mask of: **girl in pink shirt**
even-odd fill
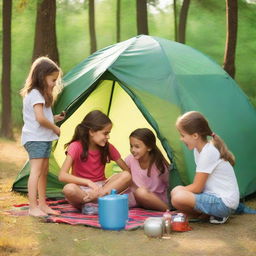
[[[148,209],[163,211],[168,209],[167,191],[168,185],[168,163],[158,148],[156,144],[156,140],[155,136],[152,131],[146,128],[137,129],[130,134],[130,150],[132,154],[128,156],[125,160],[131,171],[132,177],[132,184],[130,188],[129,199],[129,206],[134,207],[139,206]]]
[[[131,177],[128,166],[125,164],[116,148],[108,142],[110,132],[112,128],[112,122],[105,114],[98,110],[95,110],[88,113],[80,124],[76,127],[75,132],[71,141],[64,146],[67,147],[66,158],[61,168],[59,176],[60,181],[67,183],[63,188],[63,192],[68,201],[77,208],[81,209],[84,204],[95,200],[99,197],[103,196],[109,193],[111,189],[115,189],[120,193],[130,185]],[[111,177],[107,181],[104,172],[106,163],[110,162],[113,159],[124,171]],[[71,168],[71,173],[68,172]]]

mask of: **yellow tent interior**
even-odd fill
[[[123,159],[130,153],[129,136],[132,131],[138,128],[142,128],[146,127],[150,129],[155,133],[153,129],[146,120],[130,97],[116,81],[113,88],[113,81],[107,80],[103,80],[99,85],[73,114],[61,126],[61,135],[54,152],[54,157],[59,166],[61,166],[65,158],[64,144],[70,141],[73,135],[76,125],[80,123],[87,113],[93,110],[97,109],[107,114],[113,123],[113,127],[110,136],[110,141],[119,151]],[[106,176],[108,177],[115,172],[121,171],[113,163],[109,163],[106,167]],[[157,145],[167,160],[169,160],[159,140],[157,138]]]

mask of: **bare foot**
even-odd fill
[[[54,210],[47,205],[41,205],[43,206],[39,206],[39,207],[44,213],[54,215],[59,215],[62,213],[60,211]]]
[[[40,207],[35,207],[37,208],[29,209],[28,213],[30,216],[37,217],[46,217],[48,216],[45,212],[40,209],[38,208]]]

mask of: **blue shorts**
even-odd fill
[[[51,153],[52,143],[51,141],[27,141],[24,146],[27,152],[28,152],[29,158],[30,159],[45,158],[49,158]]]
[[[195,197],[196,201],[194,209],[197,211],[213,216],[218,217],[226,217],[232,214],[235,210],[226,206],[223,202],[222,199],[214,195],[205,193],[200,193],[202,194],[195,194]]]

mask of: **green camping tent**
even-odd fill
[[[214,132],[222,137],[237,159],[235,168],[242,198],[256,191],[256,160],[255,156],[256,140],[256,115],[255,110],[245,95],[232,78],[218,65],[207,56],[188,46],[157,37],[141,35],[103,49],[96,52],[71,70],[64,78],[65,87],[54,107],[55,114],[64,110],[67,111],[67,118],[61,125],[61,136],[54,148],[50,162],[50,170],[47,189],[48,196],[57,194],[63,185],[57,179],[59,168],[63,161],[65,156],[63,145],[70,140],[76,126],[88,112],[94,109],[99,109],[108,114],[114,125],[111,134],[110,140],[119,150],[123,158],[129,154],[129,144],[128,137],[131,131],[140,127],[149,127],[154,130],[159,140],[158,144],[175,168],[170,173],[170,186],[177,184],[187,184],[193,180],[195,166],[192,153],[180,142],[178,133],[175,128],[175,122],[178,116],[186,111],[195,110],[202,112],[208,119]],[[29,168],[27,164],[19,174],[13,186],[15,191],[26,191]],[[106,169],[108,176],[116,167],[111,164]]]

